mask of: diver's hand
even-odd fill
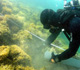
[[[56,63],[60,61],[59,60],[57,56],[52,52],[52,56],[50,60],[52,63]]]
[[[50,61],[53,63],[55,63],[54,56],[55,56],[53,52],[52,51],[52,55]]]
[[[53,63],[55,63],[54,59],[49,60]]]

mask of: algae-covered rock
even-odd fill
[[[2,64],[0,66],[0,70],[15,70],[14,66],[10,65],[6,65]]]
[[[14,64],[17,65],[15,64],[20,65],[27,66],[31,66],[31,57],[27,54],[20,48],[16,45],[11,45],[10,51],[10,55],[8,56],[12,59],[10,60],[13,60],[13,64]]]
[[[12,12],[12,10],[11,9],[7,7],[3,7],[2,10],[2,14],[11,14]]]
[[[31,57],[23,51],[20,47],[16,45],[6,46],[2,45],[4,46],[0,46],[0,70],[34,70],[31,66]]]
[[[5,32],[10,33],[10,31],[7,24],[6,25],[6,21],[0,21],[0,34],[5,33]]]
[[[17,65],[16,70],[36,70],[32,67],[26,66],[27,67],[18,66]]]
[[[5,45],[1,46],[0,47],[0,61],[3,61],[6,57],[7,59],[7,57],[9,54],[10,49],[9,46],[3,46]]]
[[[12,33],[11,35],[10,30],[6,22],[7,21],[2,20],[4,21],[0,21],[0,45],[9,45],[13,43],[12,37]]]
[[[0,67],[0,70],[36,70],[32,67],[27,66],[25,67],[21,66],[17,65],[19,66],[7,65],[2,64]]]
[[[23,20],[22,19],[18,19],[15,15],[11,14],[13,15],[5,15],[5,18],[10,30],[11,30],[12,33],[16,33],[20,30],[22,29],[23,25],[23,23],[19,20]]]
[[[19,45],[24,48],[26,48],[28,46],[25,47],[25,44],[30,40],[32,40],[32,35],[26,30],[20,30],[18,33],[14,34],[13,35],[13,40]]]
[[[31,57],[23,51],[20,47],[16,45],[11,45],[11,46],[4,46],[4,45],[3,46],[0,46],[0,61],[3,61],[3,63],[6,63],[7,64],[6,61],[8,61],[9,60],[9,62],[10,62],[16,65],[17,64],[17,65],[23,65],[23,66],[31,66],[31,63],[30,63],[31,62]],[[6,59],[5,61],[4,59]],[[3,60],[4,60],[4,61]]]
[[[32,39],[32,35],[26,30],[20,30],[18,33],[13,35],[15,40],[16,39],[17,39],[21,41],[24,40],[28,39]]]

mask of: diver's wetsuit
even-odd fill
[[[80,18],[79,17],[74,17],[67,23],[66,27],[65,26],[63,26],[64,27],[65,31],[68,31],[69,34],[70,34],[70,43],[69,43],[69,48],[63,52],[61,54],[57,55],[54,57],[54,60],[55,60],[56,56],[59,60],[57,61],[58,62],[62,60],[64,60],[69,58],[75,55],[78,49],[80,44]],[[47,39],[46,41],[49,44],[53,42],[59,34],[61,32],[61,29],[58,29],[57,31],[54,32],[52,32],[52,34]],[[64,23],[65,24],[65,23]],[[56,62],[56,61],[55,62]]]

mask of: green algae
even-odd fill
[[[58,49],[53,48],[49,49],[50,48],[45,48],[40,41],[39,43],[38,40],[31,35],[29,34],[27,30],[28,30],[33,33],[40,37],[43,37],[41,38],[46,39],[50,34],[48,30],[44,30],[39,18],[40,16],[40,11],[42,10],[39,10],[39,11],[32,7],[30,7],[26,5],[26,7],[21,4],[18,5],[13,2],[14,3],[9,2],[9,0],[8,1],[4,0],[2,0],[0,5],[1,10],[0,11],[4,16],[3,20],[0,21],[0,45],[3,47],[8,47],[8,50],[2,55],[5,55],[5,57],[1,58],[5,60],[1,60],[0,64],[1,66],[0,65],[0,70],[46,70],[59,69],[59,68],[67,70],[66,67],[67,69],[66,65],[64,68],[60,67],[60,64],[58,64],[58,69],[57,66],[56,68],[57,64],[52,64],[51,66],[50,62],[44,59],[44,55],[43,55],[46,50],[55,51],[53,52],[59,53],[63,51]],[[61,42],[57,40],[56,39],[55,44],[59,46],[64,46],[64,44],[60,43]],[[41,58],[39,57],[42,56]],[[47,45],[46,47],[48,47]],[[5,54],[6,52],[6,56]]]

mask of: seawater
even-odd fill
[[[57,11],[59,9],[64,9],[64,0],[45,0],[47,1],[43,0],[9,0],[15,2],[16,4],[21,3],[26,7],[26,5],[34,7],[38,9],[41,9],[41,11],[45,9],[54,9],[52,10]],[[63,33],[60,35],[59,34],[59,39],[62,39],[64,36],[64,41],[60,40],[64,43],[65,43],[65,45],[69,46],[69,42],[66,37],[65,37]],[[67,0],[67,2],[68,2],[72,0]],[[80,50],[77,51],[80,52]]]
[[[49,59],[47,55],[49,55],[51,57],[50,52],[47,51],[47,52],[45,52],[46,49],[44,49],[45,47],[42,46],[41,44],[43,43],[40,41],[40,42],[38,42],[38,39],[35,38],[34,36],[32,39],[33,39],[32,41],[28,40],[25,43],[24,41],[21,41],[21,45],[23,44],[25,46],[24,49],[24,51],[31,55],[31,58],[32,58],[32,63],[33,65],[36,69],[40,69],[40,70],[52,70],[54,68],[54,70],[60,70],[61,69],[61,70],[64,70],[65,69],[65,70],[69,70],[70,68],[64,65],[61,66],[60,64],[58,65],[57,64],[52,64],[49,62],[49,60],[46,61],[45,58],[48,58]],[[43,10],[47,8],[47,9],[53,9],[54,11],[57,11],[58,9],[63,9],[64,7],[63,7],[64,6],[64,1],[63,0],[8,0],[11,1],[13,3],[17,4],[17,6],[18,8],[17,9],[21,7],[21,12],[20,12],[20,9],[19,12],[17,13],[17,14],[14,14],[14,15],[17,15],[17,16],[24,15],[23,17],[27,14],[28,16],[27,11],[24,11],[24,9],[22,9],[22,8],[25,8],[26,6],[29,6],[29,7],[34,7],[32,8],[32,11],[34,10],[34,12],[33,13],[36,12],[34,8],[36,8],[37,10],[40,10],[39,16],[37,16],[38,19],[40,19],[40,17],[39,17],[42,10]],[[67,45],[67,48],[69,46],[69,42],[63,33],[62,33],[58,37],[57,40],[61,41],[61,44],[65,44],[64,46]],[[29,13],[29,16],[25,17],[28,18],[29,20],[26,21],[26,23],[28,23],[29,24],[29,21],[31,19],[30,14],[32,14],[32,12],[31,13]],[[29,46],[29,49],[27,50],[25,48],[27,44]],[[40,20],[37,21],[35,19],[36,23],[39,22]],[[17,15],[18,13],[22,13],[20,15]],[[44,69],[40,69],[42,66]],[[18,5],[20,5],[21,4],[21,6],[18,7]],[[24,15],[23,11],[25,12],[25,15]],[[33,19],[36,15],[33,16]],[[71,0],[68,0],[68,2]],[[32,22],[33,20],[31,20]],[[27,51],[29,51],[28,53]],[[29,8],[28,11],[29,11]],[[34,25],[33,26],[34,27]],[[23,29],[25,29],[23,28]],[[22,35],[24,35],[22,34]],[[28,43],[26,44],[26,43]],[[46,57],[44,58],[44,57]],[[20,17],[21,18],[21,17]],[[29,18],[28,17],[29,17]],[[20,19],[21,20],[21,19]],[[34,22],[33,22],[34,23]],[[33,30],[33,29],[32,29]],[[19,44],[20,45],[20,44]],[[47,46],[46,46],[47,47]],[[65,67],[64,66],[65,66]],[[46,69],[45,69],[46,68]],[[76,70],[76,69],[75,70]]]

